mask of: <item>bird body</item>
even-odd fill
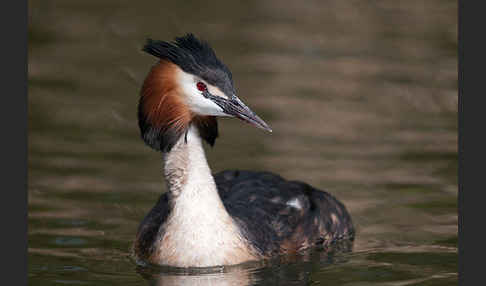
[[[161,59],[151,70],[142,87],[138,113],[141,135],[147,145],[163,154],[164,174],[168,189],[140,224],[133,247],[135,256],[140,260],[156,264],[180,267],[203,267],[238,264],[248,261],[269,258],[276,255],[295,252],[318,245],[326,246],[340,239],[352,239],[354,231],[350,216],[344,206],[329,194],[297,181],[288,181],[270,172],[238,171],[223,171],[213,176],[203,149],[203,141],[213,145],[218,134],[216,116],[234,116],[264,130],[271,131],[267,124],[249,109],[236,95],[229,69],[217,59],[209,45],[189,34],[171,43],[149,40],[143,49]]]

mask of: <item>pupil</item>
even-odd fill
[[[197,85],[198,90],[202,91],[206,90],[206,85],[204,83],[200,82],[198,82]]]

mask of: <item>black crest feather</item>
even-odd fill
[[[235,92],[231,72],[225,64],[218,59],[214,51],[207,42],[197,38],[191,33],[184,36],[175,38],[175,41],[171,42],[148,39],[142,50],[152,55],[161,59],[167,60],[179,66],[183,71],[200,77],[209,83],[220,88],[226,94],[234,94]]]

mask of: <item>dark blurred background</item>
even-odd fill
[[[273,171],[289,179],[303,180],[332,193],[345,203],[358,229],[353,254],[344,255],[342,261],[323,264],[321,258],[293,264],[282,270],[286,281],[301,283],[325,281],[333,285],[359,285],[367,283],[389,285],[457,285],[457,1],[240,1],[84,1],[33,1],[29,2],[29,62],[28,66],[29,158],[28,202],[29,206],[29,278],[32,285],[82,284],[97,285],[143,285],[154,282],[154,276],[141,275],[129,257],[129,248],[139,222],[165,189],[160,154],[146,147],[140,138],[136,117],[136,107],[142,81],[157,59],[140,51],[146,37],[165,40],[190,32],[209,41],[219,57],[232,71],[238,95],[274,129],[270,135],[234,119],[219,119],[221,135],[213,149],[207,147],[207,155],[214,172],[233,168]],[[243,271],[243,277],[256,284],[275,280],[270,267]],[[231,285],[232,276],[214,276],[214,285]]]

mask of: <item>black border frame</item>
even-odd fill
[[[2,227],[2,259],[4,263],[2,279],[4,284],[21,285],[27,285],[28,280],[27,271],[28,266],[27,255],[28,242],[27,237],[27,155],[28,150],[27,139],[28,124],[27,77],[28,67],[27,63],[28,53],[28,4],[26,0],[2,2],[1,28],[2,36],[2,70],[3,74],[2,81],[2,118],[1,122],[2,138],[2,158],[3,164],[2,181],[3,207],[0,214]]]

